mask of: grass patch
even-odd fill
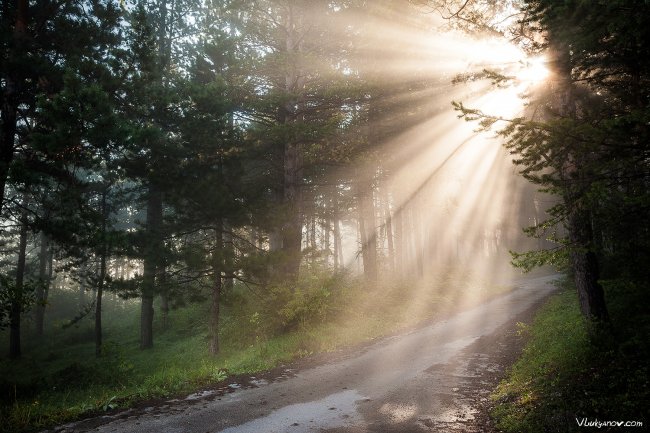
[[[163,329],[160,322],[155,323],[155,348],[145,351],[138,350],[138,304],[106,301],[103,356],[95,359],[91,316],[78,323],[78,327],[66,328],[50,323],[46,340],[39,341],[26,335],[23,359],[18,361],[0,360],[0,432],[15,432],[37,430],[89,415],[127,407],[144,400],[187,394],[222,381],[229,375],[248,374],[271,369],[283,363],[317,353],[333,351],[412,327],[463,306],[469,307],[508,290],[505,286],[492,285],[461,270],[452,270],[416,284],[385,283],[381,288],[369,288],[350,277],[311,276],[296,289],[273,288],[261,299],[239,286],[225,297],[220,331],[221,353],[215,358],[208,353],[207,303],[195,303],[178,308],[169,313],[169,328]]]
[[[580,313],[575,291],[570,283],[565,282],[563,290],[544,306],[530,327],[522,326],[520,330],[530,337],[521,357],[513,366],[492,396],[494,405],[491,413],[499,429],[505,432],[521,433],[585,431],[576,420],[625,421],[641,421],[647,426],[647,410],[650,393],[648,364],[650,327],[647,298],[648,287],[619,280],[604,282],[608,304],[614,328],[612,333],[602,334],[592,338]]]

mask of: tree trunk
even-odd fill
[[[16,99],[13,90],[8,90],[16,86],[11,79],[7,79],[6,89],[3,99],[1,114],[2,124],[2,131],[0,137],[0,215],[4,201],[5,189],[10,166],[14,155],[14,143],[16,130],[17,110],[17,104],[12,101]]]
[[[224,248],[223,239],[223,221],[219,219],[215,228],[215,247],[212,254],[213,255],[212,262],[213,283],[212,298],[210,316],[210,354],[217,355],[220,349],[219,344],[219,338],[218,334],[219,328],[220,301],[223,285],[222,275],[223,269],[223,252]]]
[[[315,213],[316,211],[312,201],[310,221],[310,233],[309,246],[311,250],[314,251],[318,249],[317,240],[317,229],[316,231],[317,223],[317,218]],[[312,263],[314,265],[314,255],[312,251]]]
[[[327,214],[323,220],[321,225],[323,233],[322,243],[322,247],[325,252],[325,259],[324,264],[327,269],[330,265],[330,258],[332,255],[330,238],[332,225],[331,224],[331,219]]]
[[[78,307],[81,312],[84,309],[86,301],[85,298],[85,288],[83,282],[79,282],[78,295]]]
[[[588,320],[605,322],[609,320],[602,286],[598,283],[599,273],[599,265],[595,252],[593,251],[594,243],[590,212],[582,202],[585,186],[589,184],[590,174],[585,172],[588,162],[589,155],[581,154],[579,149],[570,155],[560,173],[562,177],[567,183],[564,194],[564,202],[568,212],[567,230],[572,249],[570,255],[576,288],[582,313]],[[571,75],[571,58],[568,47],[552,47],[556,60],[557,73],[560,79],[559,83],[560,115],[568,118],[577,119],[577,105],[574,92],[575,88]]]
[[[40,239],[39,264],[39,283],[36,290],[35,321],[35,329],[37,337],[42,337],[44,333],[44,316],[49,283],[47,272],[47,267],[49,259],[48,239],[44,232],[40,232]]]
[[[302,163],[301,152],[297,144],[290,143],[286,145],[285,151],[284,170],[284,201],[286,205],[287,213],[282,232],[282,250],[284,254],[285,264],[284,268],[286,276],[291,279],[295,278],[298,274],[302,256],[301,252],[302,248],[302,229],[303,221],[301,208],[302,196],[302,189],[301,185],[302,181]]]
[[[333,214],[333,231],[334,253],[334,265],[335,269],[344,268],[345,266],[343,257],[342,242],[340,228],[340,223],[338,193],[338,189],[335,185],[332,192]]]
[[[163,213],[162,210],[162,193],[156,186],[150,185],[149,188],[147,204],[146,227],[147,236],[145,240],[146,244],[144,247],[144,262],[142,296],[141,298],[140,349],[147,349],[153,347],[153,324],[154,312],[153,303],[155,292],[155,281],[159,263],[159,254],[162,247],[161,242],[161,229]]]
[[[232,229],[230,225],[224,220],[223,229],[224,264],[224,271],[226,275],[223,280],[223,287],[226,291],[234,289],[234,280],[233,276],[235,271],[234,267],[235,259],[235,248],[231,231]]]
[[[161,315],[162,329],[166,331],[169,327],[169,304],[168,287],[166,279],[166,272],[165,267],[161,266],[158,276],[159,280],[160,301]]]
[[[9,322],[10,320],[10,336],[9,359],[16,359],[21,357],[21,313],[23,308],[24,296],[24,278],[26,263],[27,229],[28,220],[27,219],[27,212],[24,208],[21,215],[19,238],[19,244],[18,259],[16,269],[16,275],[15,290],[11,300]]]
[[[417,275],[421,278],[424,274],[424,258],[422,226],[419,211],[419,206],[415,205],[411,207],[412,236],[413,242],[413,247],[415,256]]]
[[[404,247],[403,224],[403,214],[405,208],[401,207],[396,210],[393,222],[394,228],[394,237],[395,273],[400,279],[403,275],[404,271],[404,262],[403,258],[404,254]]]
[[[372,186],[370,182],[364,182],[359,187],[359,206],[359,227],[361,239],[364,275],[367,282],[372,284],[376,283],[378,278],[377,265],[377,244]]]
[[[2,106],[0,112],[1,126],[0,137],[0,215],[3,215],[2,211],[4,200],[6,185],[10,167],[14,157],[15,143],[15,138],[17,130],[17,115],[21,97],[20,98],[21,89],[24,79],[23,77],[15,76],[16,71],[10,69],[6,75],[2,77],[5,83],[2,98]],[[18,0],[16,11],[16,20],[13,32],[13,42],[14,46],[8,55],[23,55],[23,42],[26,36],[29,4],[28,0]]]
[[[100,247],[99,255],[100,257],[99,278],[97,286],[95,308],[95,353],[96,357],[101,357],[102,341],[102,301],[104,285],[104,282],[106,278],[106,262],[108,250],[107,246],[106,227],[108,215],[107,208],[107,201],[108,187],[105,187],[102,192],[101,210],[102,216],[101,230]]]
[[[333,223],[334,251],[334,263],[335,269],[341,269],[345,267],[343,255],[342,242],[340,230],[340,220],[335,216]]]
[[[390,208],[390,202],[389,195],[384,186],[383,190],[384,194],[383,195],[384,215],[385,225],[384,224],[387,243],[387,256],[388,254],[387,260],[389,264],[389,268],[394,274],[395,268],[395,252],[393,235],[392,218]]]
[[[574,247],[570,255],[574,273],[574,281],[578,296],[581,311],[583,316],[593,321],[607,322],[609,319],[602,286],[598,283],[599,275],[599,268],[596,254],[591,249],[593,235],[589,218],[589,213],[577,206],[570,212],[568,224],[570,242]]]
[[[104,283],[106,276],[106,256],[105,252],[100,255],[100,266],[99,279],[96,293],[95,312],[95,354],[97,357],[101,356],[102,338],[102,303]]]
[[[282,230],[282,250],[285,262],[284,267],[285,276],[291,279],[296,278],[300,269],[302,241],[302,227],[303,223],[302,206],[303,157],[301,144],[294,137],[284,143],[283,156],[283,201],[286,213],[285,220]],[[300,96],[304,90],[305,79],[301,72],[301,66],[297,64],[293,68],[289,68],[285,76],[284,89],[287,95],[293,95],[287,102],[280,107],[279,122],[290,127],[302,121],[299,111],[301,103]],[[285,50],[288,55],[292,56],[302,53],[302,44],[303,38],[298,32],[301,27],[300,17],[296,12],[292,4],[288,3],[286,14],[283,18],[285,34]]]

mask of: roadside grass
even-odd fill
[[[640,421],[647,427],[647,412],[650,399],[650,380],[648,365],[650,350],[650,305],[647,301],[648,287],[621,280],[603,281],[613,326],[612,330],[589,331],[580,313],[574,288],[568,280],[563,282],[563,290],[549,301],[538,314],[531,326],[520,325],[520,331],[528,335],[529,340],[521,356],[492,395],[493,406],[491,413],[499,430],[514,433],[561,432],[585,431],[577,422],[583,419],[605,421]],[[642,431],[634,427],[632,431]]]
[[[49,331],[46,340],[26,339],[23,358],[18,361],[0,360],[0,432],[17,432],[38,430],[86,416],[102,414],[115,409],[125,408],[146,400],[184,395],[216,384],[230,376],[265,371],[299,358],[352,346],[412,327],[461,308],[466,308],[509,290],[508,287],[491,284],[460,269],[414,284],[386,283],[376,288],[366,287],[357,280],[346,276],[312,278],[293,292],[277,287],[263,299],[253,296],[244,287],[237,287],[225,298],[220,331],[221,351],[215,358],[208,353],[207,302],[194,303],[171,311],[166,330],[160,321],[155,322],[155,346],[147,351],[138,350],[138,302],[119,302],[119,308],[107,304],[105,318],[103,356],[95,358],[91,317],[81,321],[74,327],[64,329],[55,323]]]

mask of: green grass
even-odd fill
[[[584,431],[575,418],[605,421],[641,421],[647,426],[647,407],[650,400],[648,368],[650,326],[647,297],[648,288],[621,281],[608,281],[604,284],[614,331],[589,332],[580,314],[575,292],[569,283],[565,282],[564,290],[553,298],[540,312],[531,326],[522,326],[520,330],[530,337],[521,357],[514,365],[492,396],[494,405],[491,413],[499,429],[505,432],[522,433]]]
[[[95,358],[91,317],[80,321],[77,327],[61,328],[62,321],[56,319],[50,325],[47,340],[40,343],[26,334],[23,359],[17,362],[0,360],[0,431],[31,431],[63,423],[87,415],[129,406],[140,401],[186,394],[217,383],[230,375],[248,374],[271,369],[281,364],[316,353],[333,351],[361,343],[414,326],[463,306],[471,306],[507,290],[457,271],[417,284],[386,284],[381,288],[368,288],[351,278],[311,277],[295,293],[279,287],[270,291],[262,301],[240,287],[225,298],[220,330],[221,352],[216,358],[208,353],[207,303],[192,304],[173,310],[169,316],[170,326],[166,330],[156,321],[154,349],[138,351],[138,302],[106,301],[104,355]]]

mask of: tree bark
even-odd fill
[[[284,143],[283,160],[283,201],[286,213],[285,220],[282,230],[282,250],[285,262],[284,267],[285,276],[294,280],[298,274],[302,257],[302,230],[303,222],[302,207],[303,157],[302,146],[297,138],[290,138]],[[287,95],[295,95],[280,108],[279,120],[281,124],[291,127],[302,121],[299,111],[299,106],[301,105],[300,96],[304,90],[305,80],[302,74],[300,66],[296,64],[289,68],[285,76],[284,89]],[[293,55],[302,53],[303,38],[299,33],[301,26],[300,17],[292,4],[288,3],[283,21],[285,33],[285,49],[287,54]]]
[[[303,222],[301,206],[302,198],[302,161],[301,152],[298,145],[294,143],[288,143],[285,148],[284,171],[284,201],[286,206],[287,214],[284,226],[282,232],[282,250],[284,254],[285,264],[284,268],[286,276],[291,279],[295,278],[298,274],[302,255],[302,230]]]
[[[217,355],[220,349],[218,332],[219,332],[220,301],[223,285],[222,273],[223,271],[223,252],[224,248],[223,239],[223,221],[218,219],[215,229],[215,246],[212,255],[212,262],[213,284],[211,305],[210,318],[210,354]]]
[[[377,241],[373,197],[373,192],[371,182],[366,181],[359,185],[358,197],[359,223],[359,227],[361,239],[364,276],[367,282],[371,284],[376,283],[378,278],[377,259]]]
[[[166,278],[166,271],[164,266],[161,266],[158,273],[160,297],[161,318],[162,326],[163,331],[169,329],[169,301],[168,288]]]
[[[45,233],[41,231],[40,236],[39,267],[39,283],[36,290],[35,321],[35,329],[37,337],[42,337],[44,334],[44,317],[48,291],[48,288],[50,281],[47,274],[47,267],[50,255],[48,245],[48,240]]]
[[[389,195],[384,186],[383,191],[383,202],[384,212],[385,230],[387,245],[388,255],[387,259],[389,264],[389,268],[394,274],[395,268],[395,251],[393,233],[392,221],[392,217],[390,207],[390,202]]]
[[[570,212],[568,224],[569,237],[573,248],[570,255],[574,274],[574,281],[578,296],[581,313],[588,319],[594,321],[607,322],[609,318],[604,297],[604,290],[598,281],[599,277],[599,269],[597,257],[591,246],[593,242],[593,235],[589,218],[589,213],[576,205]]]
[[[6,184],[10,167],[14,157],[15,144],[15,140],[17,129],[17,115],[21,97],[21,89],[23,85],[24,78],[16,75],[16,71],[10,69],[4,79],[4,91],[2,97],[2,106],[0,112],[1,126],[0,137],[0,215],[2,215],[2,210],[5,196]],[[15,25],[12,36],[13,47],[10,51],[9,56],[22,55],[23,41],[25,38],[27,29],[29,4],[28,0],[18,0],[17,4]]]
[[[150,185],[148,193],[146,223],[146,235],[144,250],[144,262],[142,296],[141,298],[140,349],[147,349],[153,347],[153,326],[154,310],[153,303],[155,292],[155,283],[159,262],[159,255],[162,247],[161,242],[161,229],[163,213],[162,208],[162,193],[155,185]]]
[[[394,230],[394,253],[395,257],[394,261],[395,265],[395,273],[400,279],[403,275],[404,269],[404,247],[403,224],[403,216],[404,208],[403,207],[396,209],[395,215],[393,220]]]
[[[232,228],[225,219],[223,225],[223,237],[224,259],[224,263],[223,267],[226,275],[223,280],[223,289],[227,291],[233,289],[234,285],[234,280],[233,276],[235,271],[234,267],[235,259],[235,246],[233,241],[233,237],[231,232]]]
[[[99,254],[100,259],[99,276],[97,287],[95,302],[95,353],[96,357],[101,357],[102,341],[102,303],[104,284],[106,277],[106,261],[108,252],[107,243],[106,230],[108,214],[107,209],[107,201],[108,187],[105,187],[102,192],[101,207],[102,220],[101,227],[100,249]]]
[[[325,252],[325,261],[324,263],[326,268],[329,268],[330,264],[330,257],[332,256],[331,245],[330,238],[331,240],[331,233],[332,229],[331,218],[327,214],[323,219],[321,225],[323,233],[322,243],[322,247]]]
[[[424,274],[424,244],[419,206],[415,205],[411,207],[412,235],[416,266],[417,275],[421,278]]]
[[[21,213],[19,240],[19,247],[16,271],[15,291],[12,297],[10,309],[10,326],[9,359],[16,359],[21,357],[21,313],[23,308],[24,296],[24,278],[26,263],[27,229],[28,222],[26,209],[23,209]]]
[[[568,213],[567,230],[571,246],[570,258],[574,274],[574,278],[582,315],[589,320],[605,322],[609,320],[602,286],[598,283],[599,275],[599,265],[594,249],[594,242],[591,224],[591,214],[583,201],[586,187],[589,182],[588,168],[590,155],[580,153],[579,149],[571,153],[560,169],[560,176],[568,184],[565,188],[563,200]],[[560,115],[574,120],[578,119],[575,89],[571,74],[572,66],[568,47],[553,46],[551,51],[556,57],[555,62],[559,79],[559,93]]]
[[[341,234],[340,227],[339,201],[338,198],[338,189],[335,185],[332,189],[333,216],[332,220],[333,224],[333,231],[334,253],[334,266],[337,270],[345,267],[343,255]]]

